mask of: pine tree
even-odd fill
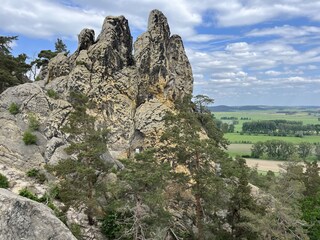
[[[306,161],[306,170],[303,175],[304,175],[303,180],[306,188],[304,192],[304,197],[301,202],[301,209],[303,214],[302,219],[306,221],[309,224],[308,229],[308,235],[311,240],[315,240],[320,238],[320,220],[319,222],[320,216],[320,182],[319,169],[317,161],[313,161],[312,163]]]
[[[16,36],[8,37],[4,36],[0,36],[0,93],[9,87],[24,83],[28,81],[26,74],[31,67],[30,65],[26,63],[27,55],[25,54],[21,54],[15,57],[11,54],[11,49],[10,44],[19,38]]]
[[[221,161],[225,156],[221,148],[224,147],[224,141],[220,132],[215,128],[211,114],[205,110],[203,104],[207,101],[198,101],[199,105],[194,105],[191,101],[191,97],[185,97],[182,101],[177,103],[177,113],[168,113],[165,119],[167,128],[162,137],[162,140],[165,145],[162,149],[162,153],[165,154],[174,169],[178,174],[179,178],[176,178],[176,182],[186,190],[191,188],[191,193],[194,197],[195,224],[197,229],[197,239],[201,240],[205,238],[205,213],[208,202],[209,195],[213,200],[215,191],[208,195],[208,188],[215,189],[210,183],[218,182],[214,169],[215,162]],[[179,168],[185,169],[182,172]],[[207,127],[212,126],[212,128]]]
[[[110,192],[113,197],[109,199],[109,203],[105,208],[106,215],[103,222],[103,231],[107,237],[114,239],[155,239],[159,233],[170,226],[171,215],[168,211],[167,207],[166,188],[171,177],[170,168],[169,163],[163,163],[154,157],[154,150],[145,150],[144,152],[135,155],[134,159],[122,159],[125,168],[118,173],[118,179],[113,188]]]
[[[231,235],[232,239],[251,239],[253,240],[258,239],[259,235],[257,231],[252,225],[252,219],[248,216],[255,215],[263,215],[265,210],[263,206],[259,206],[256,202],[251,194],[251,188],[248,181],[249,179],[249,173],[250,169],[246,165],[245,160],[241,158],[237,158],[235,161],[237,169],[237,180],[233,184],[235,185],[231,191],[231,196],[230,200],[228,204],[228,210],[227,219],[229,224],[231,228]]]
[[[66,55],[70,53],[69,52],[67,49],[67,47],[63,41],[59,38],[57,38],[57,40],[55,43],[55,51],[49,50],[41,50],[39,54],[38,53],[38,58],[37,58],[33,61],[31,63],[32,66],[36,66],[36,68],[46,67],[51,59],[58,55],[58,53],[65,53]]]
[[[60,160],[58,165],[48,166],[48,169],[54,173],[60,180],[60,191],[59,195],[64,203],[68,206],[80,206],[84,205],[89,224],[94,224],[94,217],[95,211],[98,206],[97,199],[99,195],[99,190],[106,190],[101,187],[104,175],[108,172],[109,166],[101,159],[102,154],[106,152],[107,131],[105,127],[97,127],[95,124],[95,118],[86,113],[90,103],[87,97],[80,93],[70,92],[70,101],[73,106],[74,110],[69,116],[67,125],[63,128],[64,132],[69,134],[70,145],[65,150],[70,156],[70,158]]]
[[[303,198],[303,193],[305,189],[303,181],[303,166],[295,162],[288,162],[283,167],[286,171],[281,172],[279,176],[275,178],[273,183],[271,183],[266,201],[269,205],[265,215],[259,217],[256,221],[256,225],[261,236],[261,239],[309,239],[306,230],[307,223],[302,219],[302,215],[300,203]]]

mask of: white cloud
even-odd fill
[[[289,38],[305,36],[317,34],[318,36],[320,33],[320,27],[310,26],[305,26],[297,27],[288,25],[284,25],[280,27],[276,26],[272,28],[259,29],[255,29],[251,31],[246,35],[249,36],[253,36],[258,37],[274,35],[280,36],[284,38]]]

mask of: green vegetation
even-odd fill
[[[19,38],[16,36],[0,36],[0,93],[9,87],[24,83],[28,81],[26,74],[32,66],[26,63],[27,58],[27,54],[21,54],[15,57],[11,54],[11,48],[10,46],[12,42],[17,40]]]
[[[74,110],[70,115],[63,130],[69,134],[70,145],[64,150],[75,157],[62,160],[56,165],[47,167],[59,180],[59,185],[52,189],[49,199],[54,196],[64,203],[67,209],[69,206],[85,208],[88,223],[101,226],[101,232],[109,239],[163,239],[166,234],[170,233],[181,239],[224,239],[228,240],[243,239],[317,239],[319,212],[315,210],[320,206],[314,194],[319,187],[316,165],[308,165],[306,172],[303,172],[303,166],[289,160],[284,167],[286,171],[275,174],[271,171],[261,174],[255,169],[250,169],[242,157],[232,158],[225,154],[226,140],[205,105],[213,101],[204,96],[198,96],[193,104],[189,96],[176,103],[177,108],[175,112],[167,113],[165,117],[165,129],[161,138],[161,143],[153,149],[145,149],[140,153],[125,159],[120,160],[124,167],[120,169],[119,164],[114,162],[107,163],[105,157],[108,133],[105,126],[99,125],[94,117],[88,114],[90,108],[95,107],[84,94],[71,93],[70,100]],[[306,159],[310,158],[310,143],[302,142],[299,146],[283,141],[269,141],[252,144],[244,144],[249,152],[252,145],[254,157],[268,156],[277,159],[289,159],[299,157]],[[250,182],[261,188],[264,194],[259,196],[259,202],[252,196]],[[81,240],[81,226],[69,225],[73,233]],[[29,176],[37,176],[38,170],[32,169]],[[209,138],[203,138],[204,131]]]
[[[31,145],[36,144],[37,140],[37,136],[33,134],[31,134],[33,133],[29,131],[31,130],[28,130],[24,132],[23,136],[23,140],[26,146],[27,145]]]
[[[41,170],[37,169],[34,168],[30,170],[26,173],[28,177],[30,177],[36,179],[39,183],[43,184],[47,179],[44,173],[43,173],[39,171]]]
[[[254,111],[256,110],[248,111],[223,112],[213,112],[216,119],[223,120],[221,118],[236,118],[239,123],[235,125],[235,132],[241,133],[242,129],[243,122],[256,121],[279,120],[296,121],[303,122],[303,125],[312,124],[319,124],[318,116],[311,114],[309,114],[307,109],[297,111],[295,114],[292,114],[289,115],[284,113],[280,113],[276,110],[262,110]],[[222,121],[227,123],[231,123],[235,120],[224,120]]]
[[[134,239],[134,236],[140,236],[147,239],[153,239],[158,236],[155,234],[158,228],[165,229],[169,222],[171,222],[171,215],[166,208],[169,203],[166,198],[165,190],[171,177],[170,168],[169,164],[159,162],[154,156],[154,151],[146,149],[143,153],[135,155],[134,159],[126,159],[122,160],[126,167],[117,174],[118,180],[118,184],[109,184],[108,188],[113,197],[106,200],[113,203],[105,206],[104,210],[105,214],[101,230],[109,239]],[[146,206],[148,206],[148,212],[144,211]]]
[[[269,140],[265,142],[258,142],[252,145],[251,150],[251,157],[256,158],[262,158],[278,160],[283,160],[296,159],[300,158],[301,160],[305,160],[313,154],[314,145],[310,143],[306,142],[300,142],[297,147],[292,143],[280,140]]]
[[[77,240],[81,240],[83,239],[81,231],[81,227],[80,225],[75,223],[71,223],[69,227],[69,228],[72,233],[76,238]]]
[[[39,198],[29,190],[27,189],[29,188],[24,187],[26,188],[24,188],[19,191],[19,195],[35,201],[40,202],[41,202],[40,198]]]
[[[60,98],[59,97],[58,93],[52,89],[48,89],[47,91],[47,95],[51,98],[56,99]]]
[[[106,163],[101,157],[102,154],[106,152],[106,143],[108,131],[102,126],[98,129],[95,128],[95,118],[87,114],[88,107],[92,105],[87,97],[81,93],[71,92],[70,95],[70,101],[73,106],[74,110],[69,116],[68,123],[63,129],[65,132],[70,134],[70,140],[73,140],[65,150],[68,154],[77,156],[77,160],[72,158],[60,160],[57,165],[51,166],[47,166],[47,169],[60,178],[59,196],[64,203],[68,206],[85,206],[85,211],[90,225],[95,224],[94,217],[95,213],[100,204],[97,201],[100,195],[102,195],[103,184],[102,177],[109,169],[108,165]],[[79,136],[81,137],[79,141]]]
[[[262,121],[258,121],[244,122],[242,126],[242,133],[249,134],[267,134],[273,136],[293,136],[302,137],[306,135],[318,135],[320,131],[320,124],[313,124],[303,125],[302,121],[275,120],[274,120],[266,120]]]
[[[40,123],[38,119],[34,113],[30,113],[28,114],[29,130],[31,131],[35,131],[39,129],[40,125]]]
[[[38,58],[31,62],[32,67],[33,66],[36,66],[37,68],[46,67],[51,59],[55,57],[58,53],[62,53],[63,52],[66,54],[68,54],[67,48],[66,46],[61,39],[58,38],[56,42],[55,43],[55,51],[47,50],[43,50],[38,54]]]
[[[0,188],[8,188],[9,186],[9,182],[6,176],[5,176],[0,173]]]
[[[11,103],[8,109],[11,114],[15,115],[19,113],[19,106],[15,103]]]
[[[223,136],[232,144],[235,143],[239,143],[252,144],[257,142],[260,141],[265,142],[263,141],[274,140],[281,140],[295,144],[299,144],[301,142],[307,142],[315,144],[315,143],[319,142],[319,136],[305,136],[301,138],[299,137],[290,137],[278,136],[258,135],[244,135],[246,134],[241,135],[240,133],[227,133]]]

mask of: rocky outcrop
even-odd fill
[[[152,146],[156,143],[163,128],[162,119],[166,111],[174,110],[174,101],[187,94],[191,94],[193,82],[191,67],[185,52],[181,38],[176,35],[170,35],[170,29],[166,18],[159,10],[154,10],[150,13],[147,31],[138,37],[134,45],[134,57],[132,51],[132,38],[127,20],[124,16],[116,17],[105,17],[101,32],[95,41],[94,31],[90,29],[83,29],[78,37],[79,41],[77,50],[70,56],[59,54],[49,62],[46,76],[44,80],[11,88],[4,92],[0,97],[1,116],[0,121],[0,162],[13,165],[20,169],[28,169],[49,162],[55,162],[64,157],[63,149],[67,143],[66,138],[61,129],[73,107],[67,102],[70,91],[80,91],[89,96],[96,104],[96,108],[91,111],[97,118],[97,124],[106,124],[110,130],[111,134],[108,148],[113,157],[126,157],[134,148]],[[37,145],[26,146],[22,140],[22,134],[28,127],[28,113],[34,113],[40,121],[40,130],[35,132],[38,138]],[[9,105],[14,102],[20,105],[20,113],[12,116],[7,110]],[[47,90],[57,92],[58,99],[49,98]]]
[[[23,239],[34,240],[77,240],[70,231],[53,213],[53,211],[44,205],[17,195],[5,189],[0,189],[0,239],[13,240]]]
[[[14,87],[8,89],[0,95],[0,172],[12,180],[11,188],[16,192],[22,187],[31,185],[22,183],[20,179],[29,180],[22,174],[33,168],[40,168],[47,163],[55,163],[68,157],[63,149],[68,145],[68,136],[61,130],[68,118],[69,113],[73,110],[69,100],[70,91],[78,91],[87,95],[95,104],[95,109],[90,109],[90,113],[97,118],[96,126],[105,125],[110,131],[108,146],[109,151],[102,156],[107,161],[114,162],[119,168],[123,167],[115,158],[128,157],[137,148],[154,147],[158,142],[164,127],[163,117],[167,111],[174,111],[176,100],[192,93],[193,80],[191,67],[184,50],[183,43],[180,37],[176,35],[171,35],[167,19],[160,11],[154,10],[150,13],[147,31],[137,38],[133,45],[128,22],[125,17],[105,17],[101,32],[95,40],[95,32],[90,29],[83,29],[78,37],[79,42],[77,50],[69,56],[62,53],[53,58],[41,74],[43,80]],[[22,139],[24,133],[29,127],[29,114],[35,115],[40,124],[40,128],[32,132],[38,137],[35,145],[25,145]],[[19,113],[15,115],[9,113],[8,108],[13,102],[20,106]],[[19,227],[27,233],[25,225]],[[30,224],[24,218],[22,224]],[[12,229],[2,225],[2,229]],[[31,217],[27,211],[25,215]],[[26,202],[23,206],[30,203]]]

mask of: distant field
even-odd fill
[[[249,155],[251,154],[251,150],[252,144],[230,144],[228,147],[227,152],[228,152],[230,156],[234,157],[238,155],[240,156],[245,155]]]
[[[296,137],[282,137],[278,136],[256,135],[239,135],[242,130],[242,124],[245,122],[263,120],[281,120],[298,121],[302,121],[304,125],[309,124],[320,124],[320,122],[318,119],[320,116],[315,114],[308,114],[307,109],[302,110],[298,110],[289,108],[287,111],[295,111],[295,114],[289,115],[282,113],[277,113],[278,109],[270,110],[257,110],[247,111],[225,112],[213,112],[214,116],[219,120],[223,117],[233,117],[238,118],[239,123],[235,125],[235,132],[225,134],[225,138],[226,138],[232,143],[240,143],[244,141],[255,143],[259,141],[265,141],[274,139],[287,141],[296,144],[306,141],[306,142],[315,143],[320,142],[320,136],[306,136],[302,138]],[[224,122],[228,123],[232,123],[232,120],[221,120]],[[247,118],[247,120],[241,120],[241,118]],[[285,111],[283,108],[281,111]]]
[[[246,141],[253,143],[255,143],[259,141],[276,140],[282,140],[296,144],[298,144],[301,142],[320,143],[320,136],[305,136],[301,138],[299,137],[286,137],[278,136],[258,135],[241,135],[238,133],[225,133],[224,137],[231,142],[229,143],[240,143]]]
[[[221,117],[233,117],[238,118],[239,123],[235,125],[235,133],[227,133],[223,136],[231,143],[229,146],[227,151],[233,158],[237,155],[250,155],[251,153],[250,149],[253,144],[259,141],[264,142],[270,140],[281,140],[297,144],[301,142],[320,143],[320,136],[312,135],[313,136],[295,137],[291,136],[287,137],[279,136],[257,135],[241,135],[240,133],[242,130],[242,124],[245,122],[263,120],[281,120],[298,121],[302,121],[304,125],[309,124],[320,124],[320,122],[318,119],[320,115],[313,112],[308,115],[308,109],[297,109],[293,108],[283,109],[285,108],[280,109],[276,109],[256,110],[234,111],[230,112],[213,112],[216,118],[226,123],[232,123],[232,120],[222,120]],[[284,111],[295,112],[294,114],[276,113],[279,111]],[[245,120],[241,120],[241,118],[248,118]],[[314,111],[316,109],[310,109],[310,111]]]
[[[308,115],[308,113],[303,111],[298,112],[295,114],[291,115],[287,115],[283,113],[275,113],[278,111],[274,110],[266,110],[264,111],[249,111],[227,112],[213,112],[214,116],[220,120],[222,116],[223,117],[237,117],[239,122],[239,124],[235,125],[235,132],[240,132],[242,129],[242,125],[244,122],[262,120],[274,120],[278,119],[281,120],[298,121],[302,121],[304,125],[305,124],[320,124],[320,121],[318,121],[318,116],[312,115]],[[251,120],[241,120],[241,117],[249,118]],[[223,122],[233,122],[230,120],[223,120]]]

